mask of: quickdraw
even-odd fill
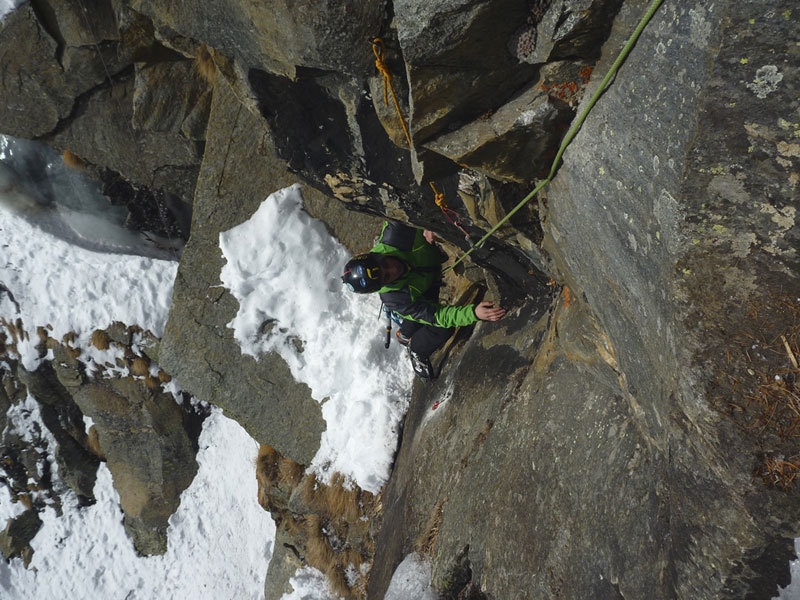
[[[441,210],[447,220],[464,234],[465,239],[471,247],[472,243],[469,232],[463,227],[459,214],[454,210],[449,208],[446,201],[444,193],[439,192],[434,183],[430,181],[430,186],[433,190],[435,203]]]
[[[592,109],[610,84],[617,71],[632,49],[644,29],[664,0],[653,0],[619,54],[585,107],[567,132],[556,154],[547,178],[542,181],[477,242],[451,265],[446,270],[452,269],[461,262],[476,248],[480,246],[552,180],[555,176],[562,157],[566,149],[575,137]]]
[[[477,242],[472,244],[468,235],[461,224],[458,214],[447,206],[443,195],[436,190],[435,186],[431,183],[436,203],[442,210],[448,220],[466,234],[466,238],[471,247],[450,266],[446,270],[452,269],[466,258],[474,249],[479,247],[554,178],[565,150],[574,139],[591,110],[609,85],[620,66],[632,49],[644,29],[664,0],[653,0],[593,95],[565,136],[553,161],[548,177],[542,181]],[[384,76],[384,95],[387,106],[386,90],[387,84],[392,93],[398,113],[411,148],[411,140],[391,84],[391,75],[384,61],[385,50],[381,39],[376,37],[373,41],[373,50],[376,56],[376,65]]]
[[[389,106],[388,96],[391,95],[399,120],[407,140],[409,148],[413,148],[412,139],[398,100],[392,84],[392,75],[385,61],[385,44],[381,38],[376,37],[372,41],[372,48],[376,60],[375,65],[383,77],[383,89],[384,105]],[[462,232],[468,244],[472,246],[470,235],[463,225],[459,214],[448,206],[443,193],[439,192],[433,182],[429,182],[434,194],[434,200],[448,221]]]

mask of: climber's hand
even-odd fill
[[[496,321],[502,318],[506,314],[506,310],[500,306],[495,306],[493,302],[487,301],[480,302],[475,308],[474,311],[478,319],[485,321]]]

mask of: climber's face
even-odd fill
[[[380,264],[381,264],[380,275],[382,284],[386,285],[394,282],[401,278],[405,273],[407,269],[406,265],[400,260],[394,257],[389,256],[381,257]]]

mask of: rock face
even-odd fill
[[[465,331],[446,357],[444,376],[432,385],[415,389],[392,479],[382,494],[385,511],[373,524],[376,543],[366,597],[382,598],[394,567],[412,550],[432,559],[434,583],[444,597],[531,598],[770,598],[787,579],[793,538],[800,534],[796,478],[800,471],[796,410],[800,323],[797,207],[800,182],[800,54],[796,8],[790,0],[761,4],[682,0],[662,5],[569,146],[554,180],[468,259],[482,268],[488,293],[512,310],[506,320]],[[4,79],[0,131],[71,149],[133,208],[142,204],[178,223],[192,205],[191,235],[182,258],[159,363],[195,396],[221,406],[259,441],[298,463],[309,464],[325,425],[318,405],[277,356],[243,357],[227,327],[238,307],[219,286],[219,233],[247,219],[268,194],[300,178],[309,206],[351,250],[367,248],[382,216],[433,229],[458,252],[500,221],[548,171],[565,131],[586,105],[648,7],[642,0],[468,0],[320,3],[160,3],[144,1],[98,3],[98,21],[85,30],[68,3],[32,2],[11,13],[0,31],[0,52],[15,77]],[[132,414],[104,415],[91,387],[71,392],[104,432],[122,437]],[[279,596],[302,553],[285,553],[269,574],[267,597]],[[435,205],[431,182],[461,219],[461,230]],[[271,510],[293,519],[303,512],[281,496]],[[128,398],[120,405],[148,407],[123,390],[104,388],[101,394]],[[280,540],[297,549],[304,546],[284,527]]]

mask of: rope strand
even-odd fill
[[[376,67],[383,76],[383,88],[384,102],[388,107],[388,94],[390,91],[398,117],[406,137],[410,149],[413,149],[413,145],[410,133],[403,115],[392,84],[392,75],[385,61],[385,45],[381,38],[375,37],[372,42],[372,46],[373,52],[376,58]],[[459,214],[448,207],[443,193],[438,191],[433,182],[429,182],[434,194],[434,200],[436,204],[441,210],[447,220],[462,232],[468,244],[472,246],[470,235],[463,226]]]
[[[388,97],[387,93],[390,92],[404,133],[408,143],[409,148],[413,147],[411,136],[402,113],[401,108],[392,84],[392,75],[388,67],[385,62],[385,45],[381,38],[375,37],[372,42],[372,47],[376,60],[376,67],[383,76],[383,88],[384,102],[388,107]]]
[[[622,63],[627,57],[644,29],[664,0],[653,0],[625,45],[606,74],[595,92],[577,119],[566,134],[558,150],[546,179],[541,182],[527,195],[504,217],[466,252],[450,266],[446,270],[452,269],[466,258],[476,248],[480,246],[495,232],[547,185],[555,176],[562,157],[566,149],[574,139],[590,112],[609,85]]]

